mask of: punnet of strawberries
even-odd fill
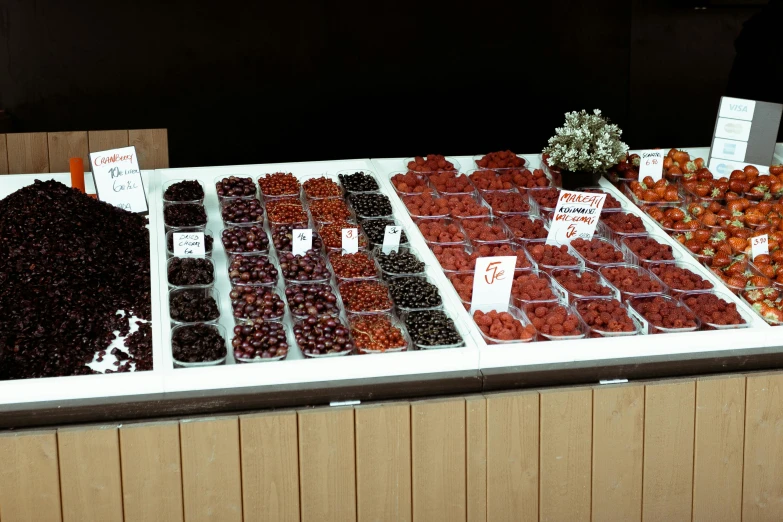
[[[764,320],[773,325],[778,325],[783,324],[783,300],[780,289],[773,287],[759,288],[744,291],[741,295],[751,306]]]
[[[628,186],[631,193],[640,201],[657,203],[666,202],[671,203],[678,202],[682,200],[676,185],[662,178],[655,182],[651,177],[647,176],[641,181],[632,181]]]

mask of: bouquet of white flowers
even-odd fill
[[[556,134],[548,140],[548,146],[544,148],[543,152],[547,157],[547,161],[550,166],[573,172],[579,172],[602,173],[618,163],[628,151],[628,146],[620,140],[622,131],[616,124],[612,124],[602,116],[600,110],[596,109],[590,114],[583,110],[579,112],[570,112],[565,114],[565,126],[555,129]]]

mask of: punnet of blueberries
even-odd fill
[[[386,231],[386,226],[398,225],[392,219],[382,218],[375,219],[365,219],[360,222],[362,228],[372,245],[382,245],[383,243]],[[406,234],[402,229],[400,237],[400,244],[404,244],[408,242]]]
[[[224,358],[227,354],[225,341],[220,332],[214,325],[201,324],[176,327],[172,333],[172,353],[175,361],[186,363],[196,363],[216,361]]]
[[[402,277],[393,279],[389,283],[389,292],[393,300],[398,307],[410,309],[420,309],[437,307],[442,305],[442,299],[437,286],[423,278],[417,277]]]
[[[452,319],[447,316],[443,311],[438,310],[410,311],[405,317],[405,322],[408,332],[414,343],[423,348],[447,345],[462,344],[463,340],[456,327]]]
[[[352,174],[339,174],[338,177],[345,191],[349,193],[356,192],[366,192],[379,190],[379,187],[376,181],[372,175],[362,172],[356,172]]]
[[[390,200],[386,195],[379,193],[359,193],[359,194],[350,194],[349,199],[357,215],[364,217],[372,217],[387,216],[392,214],[392,208]]]
[[[204,196],[205,196],[203,188],[199,182],[195,180],[184,180],[168,186],[163,196],[164,201],[171,202],[189,202],[203,200]]]
[[[419,260],[417,256],[412,252],[408,251],[393,251],[386,255],[381,251],[377,251],[375,255],[378,264],[386,275],[407,274],[419,274],[425,270],[425,263]]]

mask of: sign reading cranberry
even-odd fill
[[[135,147],[131,146],[99,152],[90,153],[91,168],[98,199],[127,211],[137,213],[148,213],[148,207],[139,165]]]
[[[478,310],[486,313],[495,310],[501,312],[506,312],[508,308],[517,257],[503,256],[501,257],[484,257],[476,259],[476,266],[473,284],[471,307],[471,312]]]

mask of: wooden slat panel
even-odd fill
[[[58,522],[62,520],[61,512],[59,470],[57,444],[57,436],[55,431],[42,431],[38,432],[13,432],[0,434],[0,519],[4,522]]]
[[[98,152],[106,150],[129,146],[128,130],[105,130],[103,131],[89,131],[88,135],[89,149],[90,152]]]
[[[88,155],[88,137],[86,131],[75,131],[73,132],[62,132],[48,133],[48,145],[50,172],[58,173],[70,171],[69,159],[73,157],[82,157],[85,171],[91,171]]]
[[[129,145],[135,146],[138,156],[139,162],[141,169],[160,169],[169,167],[168,142],[167,133],[167,129],[143,129],[139,130],[128,130]]]
[[[355,410],[356,459],[357,517],[359,522],[372,521],[406,522],[411,520],[411,452],[410,405],[405,403],[358,407]]]
[[[539,516],[541,521],[578,521],[590,519],[591,499],[592,389],[566,389],[562,390],[542,392],[540,398],[540,485]]]
[[[693,520],[726,521],[741,520],[745,406],[745,376],[701,379],[697,381],[695,430],[693,506]]]
[[[118,432],[117,427],[96,427],[92,428],[67,428],[58,430],[58,441],[62,500],[63,522],[99,521],[104,522],[123,521],[123,510],[120,459]]]
[[[185,521],[192,522],[220,520],[221,522],[242,521],[242,505],[239,439],[239,425],[237,417],[226,417],[217,419],[186,421],[181,422],[180,427],[184,512]]]
[[[464,398],[416,402],[412,406],[412,454],[413,488],[413,522],[457,522],[466,520],[465,403]]]
[[[298,522],[300,518],[299,493],[298,446],[297,416],[294,411],[284,413],[265,413],[240,417],[243,504],[244,522],[261,521]]]
[[[48,147],[48,142],[46,133],[15,133],[6,135],[7,139],[8,169],[9,173],[14,174],[45,173],[49,172]]]
[[[487,508],[486,517],[488,521],[538,521],[539,472],[539,394],[534,392],[524,393],[493,395],[487,396]]]
[[[691,520],[692,506],[693,452],[694,437],[695,381],[687,381],[650,385],[646,386],[643,488],[643,520],[665,520],[669,522]]]
[[[7,139],[5,134],[0,134],[0,175],[9,173],[8,165],[7,144]]]
[[[466,429],[467,467],[466,471],[467,489],[467,522],[487,522],[487,400],[482,396],[468,396],[466,400]]]
[[[182,490],[182,478],[180,456],[180,441],[179,424],[175,422],[128,425],[120,428],[120,444],[122,472],[123,499],[125,522],[155,522],[161,520],[175,522],[183,520]]]
[[[355,447],[354,436],[354,410],[350,408],[323,408],[315,410],[298,412],[301,516],[302,522],[350,522],[356,520]]]
[[[747,376],[744,464],[743,522],[770,521],[783,521],[783,373]]]
[[[594,389],[593,404],[592,520],[596,522],[620,520],[629,522],[641,520],[644,425],[644,385],[620,385],[618,386],[602,386]]]

